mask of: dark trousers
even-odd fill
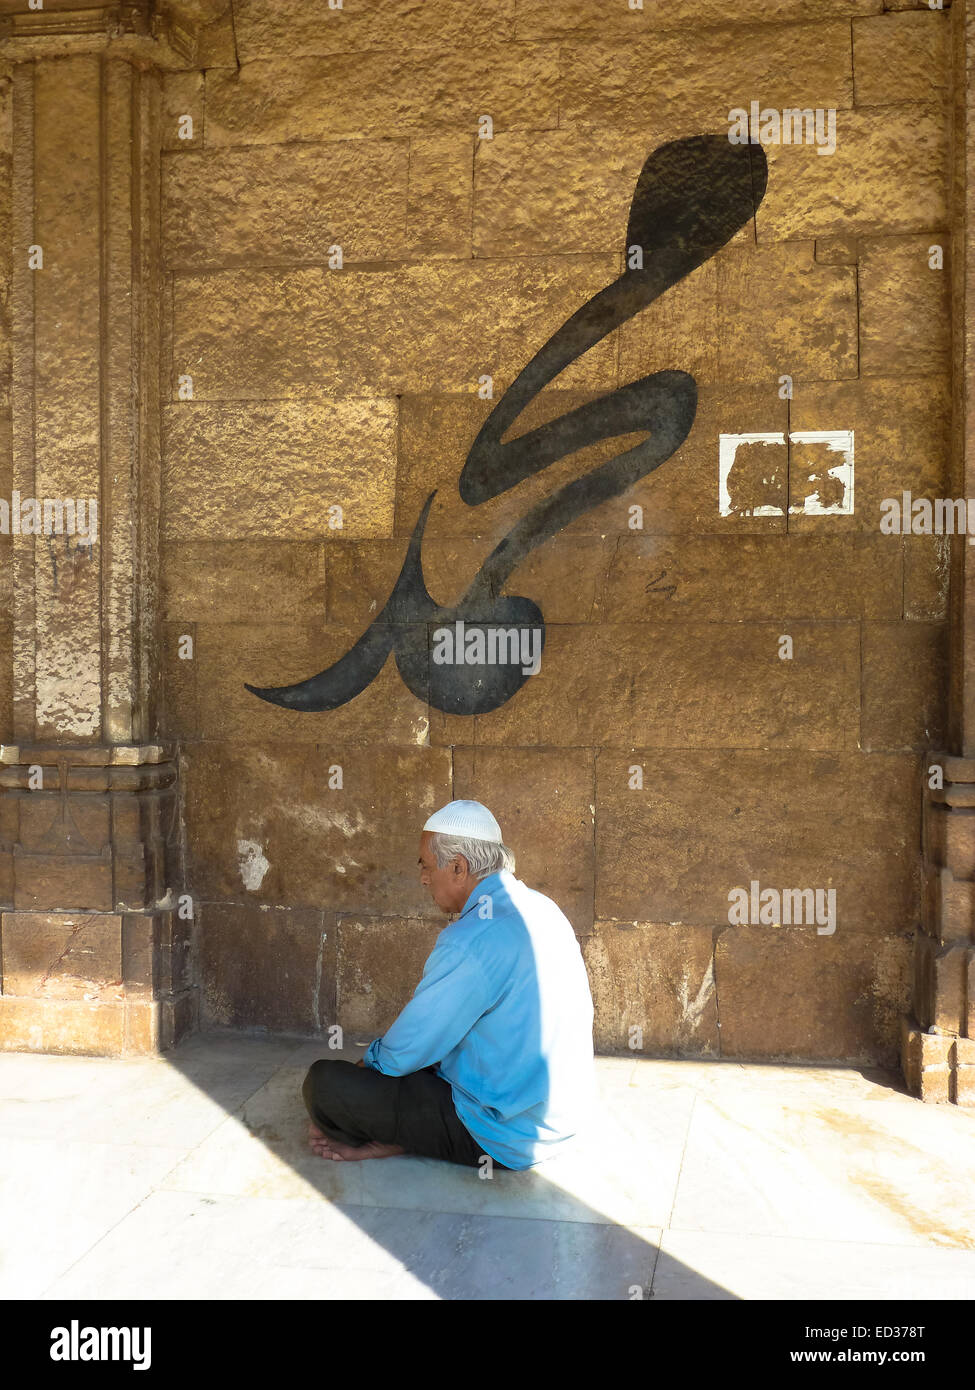
[[[357,1147],[372,1140],[401,1146],[408,1152],[477,1168],[484,1150],[461,1123],[454,1108],[450,1085],[430,1068],[397,1078],[341,1060],[320,1059],[312,1064],[303,1083],[302,1092],[306,1107],[315,1126],[329,1138]],[[493,1167],[506,1167],[492,1159]]]

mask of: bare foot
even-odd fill
[[[318,1156],[339,1161],[346,1160],[360,1160],[401,1155],[407,1151],[401,1146],[372,1141],[359,1147],[341,1143],[325,1135],[310,1122],[309,1127],[309,1141],[312,1149]]]

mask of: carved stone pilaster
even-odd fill
[[[915,939],[913,1016],[903,1021],[902,1063],[907,1084],[921,1099],[975,1105],[975,759],[931,753],[926,760],[926,789],[922,817],[922,922]]]
[[[197,996],[190,975],[191,917],[171,885],[179,880],[179,812],[176,763],[171,749],[161,746],[48,746],[0,748],[0,1047],[81,1052],[142,1053],[163,1049],[196,1024]]]
[[[196,993],[189,974],[191,920],[179,898],[177,763],[159,728],[157,537],[160,505],[160,324],[159,229],[161,71],[199,58],[198,41],[227,0],[46,1],[39,10],[0,0],[2,58],[11,74],[13,102],[12,294],[12,544],[13,716],[0,757],[0,1048],[119,1054],[163,1049],[196,1023]],[[21,498],[51,509],[52,528],[20,525]]]

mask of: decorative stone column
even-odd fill
[[[12,333],[12,725],[0,759],[0,1048],[107,1054],[145,1053],[164,1048],[195,1025],[197,998],[189,973],[190,919],[180,913],[179,812],[175,752],[160,736],[158,705],[156,559],[160,493],[158,225],[161,71],[192,59],[192,6],[181,4],[177,20],[149,0],[102,6],[46,0],[41,10],[2,0],[0,34],[13,90]],[[51,501],[50,525],[34,534],[28,500]]]
[[[923,763],[922,858],[922,922],[914,944],[913,1016],[903,1019],[901,1061],[910,1091],[925,1100],[975,1105],[975,551],[965,534],[951,537],[949,727],[951,752],[930,752]],[[953,62],[952,306],[953,416],[951,467],[952,497],[975,497],[975,189],[975,81],[971,69],[971,55],[975,54],[975,8],[970,0],[955,0],[951,10]]]

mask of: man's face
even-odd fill
[[[443,869],[438,867],[432,848],[432,832],[422,832],[419,857],[420,879],[422,886],[428,890],[437,906],[447,913],[451,914],[460,911],[470,894],[471,889],[466,861],[459,855]]]

